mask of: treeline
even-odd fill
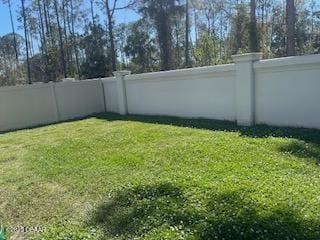
[[[269,58],[296,55],[320,53],[320,5],[316,0],[161,0],[19,0],[18,19],[13,18],[12,0],[3,0],[11,17],[12,32],[0,38],[0,85],[11,85],[23,83],[58,81],[64,78],[72,78],[81,79],[111,76],[114,70],[128,69],[136,73],[229,63],[233,54],[259,51],[263,52],[264,58]],[[142,17],[134,22],[127,24],[119,23],[116,15],[122,12],[127,13],[126,9],[137,13]],[[14,21],[18,21],[24,33],[21,37],[14,26]]]

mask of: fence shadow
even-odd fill
[[[96,114],[92,114],[84,117],[77,117],[70,119],[57,122],[48,123],[44,124],[38,124],[33,126],[25,127],[20,127],[15,129],[7,130],[0,131],[0,136],[5,134],[10,133],[18,132],[22,130],[31,130],[39,128],[44,127],[50,126],[63,123],[70,123],[76,121],[84,120],[89,118],[92,117],[96,117]]]
[[[320,130],[316,129],[299,128],[287,127],[275,127],[264,125],[257,125],[250,127],[245,127],[236,125],[236,123],[231,121],[227,121],[204,119],[189,119],[176,117],[158,116],[127,115],[123,116],[118,114],[110,113],[103,113],[95,116],[96,118],[103,119],[109,121],[135,121],[147,123],[159,124],[172,125],[182,127],[196,128],[201,129],[205,129],[214,131],[218,131],[239,132],[243,136],[251,137],[255,138],[278,137],[292,138],[303,141],[307,143],[311,143],[320,144]]]
[[[280,204],[276,204],[277,208],[263,215],[257,211],[258,205],[243,191],[238,191],[218,193],[209,190],[209,198],[203,202],[203,206],[196,208],[192,206],[191,200],[186,196],[181,188],[170,183],[166,182],[153,185],[139,186],[122,190],[118,192],[115,196],[99,206],[93,213],[88,225],[95,227],[102,228],[106,238],[111,237],[122,237],[124,239],[133,239],[163,231],[178,230],[169,234],[179,234],[176,232],[183,232],[188,234],[195,239],[203,240],[214,239],[282,239],[320,239],[320,232],[317,230],[320,222],[307,222],[302,220],[297,213],[285,206]]]
[[[314,159],[317,164],[320,164],[320,144],[313,143],[309,143],[307,146],[306,144],[301,142],[295,141],[296,142],[292,142],[286,145],[281,146],[279,149],[281,152],[291,154],[299,158],[310,158]]]

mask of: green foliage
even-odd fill
[[[17,83],[19,83],[19,78],[21,78],[21,74],[19,74],[18,64],[16,58],[16,52],[14,46],[14,36],[17,42],[17,54],[19,54],[23,51],[21,46],[23,40],[21,36],[17,34],[13,35],[14,34],[7,34],[3,36],[0,36],[0,86],[7,85],[13,85]]]
[[[203,32],[205,33],[202,33],[194,49],[194,56],[196,60],[196,63],[200,66],[206,66],[213,65],[217,63],[217,58],[218,52],[217,47],[218,43],[218,39],[216,37],[212,36],[207,32]]]
[[[259,40],[259,36],[257,27],[256,23],[252,23],[250,20],[249,27],[249,46],[250,52],[258,52],[260,51]]]
[[[274,55],[275,56],[279,56],[277,57],[283,56],[286,54],[285,37],[286,36],[285,31],[285,25],[283,24],[284,14],[282,11],[280,6],[276,6],[274,9],[273,21],[272,36],[274,36],[271,43],[271,50]]]
[[[2,55],[13,59],[15,58],[14,38],[14,35],[11,33],[5,35],[0,37],[0,48]],[[17,45],[18,55],[20,52],[23,39],[20,35],[16,34],[15,37],[16,37],[18,46]]]
[[[85,52],[86,58],[84,62],[81,66],[81,75],[85,78],[96,78],[101,77],[110,76],[111,74],[110,60],[106,56],[104,47],[106,43],[105,34],[103,29],[101,25],[90,25],[88,30],[85,33],[83,38],[81,44]]]
[[[150,72],[154,70],[155,61],[156,53],[155,39],[151,38],[148,29],[150,27],[141,20],[140,20],[129,26],[127,43],[124,49],[127,56],[131,58],[131,62],[130,66],[132,67],[133,73],[137,73]]]
[[[250,24],[248,13],[247,15],[247,10],[246,5],[242,4],[238,4],[237,6],[236,4],[236,14],[232,17],[231,24],[230,40],[231,42],[231,54],[238,54],[246,52],[249,52],[249,22]]]
[[[174,22],[175,17],[183,12],[183,7],[179,5],[179,1],[173,0],[143,0],[139,2],[139,11],[145,18],[150,19],[153,23],[158,35],[158,41],[160,49],[161,70],[168,70],[176,68],[176,62],[174,57],[172,31],[172,26]]]

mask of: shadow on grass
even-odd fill
[[[120,191],[111,199],[99,206],[93,214],[92,218],[89,224],[95,227],[99,227],[103,229],[106,237],[118,237],[125,239],[132,239],[142,237],[146,237],[146,239],[175,239],[182,236],[188,238],[203,240],[216,239],[320,239],[319,222],[305,221],[300,218],[293,210],[279,204],[274,205],[278,207],[263,214],[258,213],[258,204],[251,199],[244,191],[227,192],[218,194],[212,192],[208,200],[202,201],[201,206],[187,198],[182,189],[170,183],[161,183],[156,185],[140,186]]]
[[[134,121],[146,123],[170,125],[176,126],[210,130],[215,131],[238,132],[242,136],[256,138],[279,137],[289,138],[297,141],[279,147],[280,152],[291,154],[299,158],[313,158],[316,164],[320,164],[320,130],[316,129],[285,127],[276,127],[264,125],[257,125],[249,127],[238,126],[235,122],[227,121],[204,119],[190,119],[174,117],[160,116],[152,116],[130,115],[123,116],[118,114],[110,113],[96,114],[97,119],[103,119],[109,121]]]
[[[230,121],[226,121],[205,119],[188,119],[175,117],[157,116],[153,116],[131,115],[123,116],[118,114],[108,113],[103,113],[95,116],[99,119],[103,119],[109,121],[115,121],[119,120],[128,121],[135,121],[147,123],[159,124],[172,125],[182,127],[188,127],[192,128],[205,129],[214,131],[218,131],[239,132],[243,136],[258,138],[263,138],[272,136],[275,137],[280,137],[293,138],[304,141],[307,143],[315,143],[320,145],[320,130],[314,129],[301,128],[283,127],[273,127],[265,125],[256,125],[251,127],[247,127],[239,126],[234,122]]]
[[[317,164],[320,164],[320,144],[312,143],[306,144],[302,142],[295,141],[284,146],[279,147],[279,151],[293,155],[299,158],[313,158]]]
[[[28,129],[28,130],[51,125],[76,121],[94,117],[108,121],[134,121],[146,123],[169,125],[201,129],[205,129],[214,131],[218,131],[239,132],[243,136],[258,138],[271,137],[269,136],[278,137],[294,138],[298,140],[304,141],[307,143],[316,143],[320,146],[320,130],[316,129],[286,127],[274,127],[266,125],[257,125],[249,127],[238,126],[235,122],[218,120],[204,119],[189,119],[176,117],[162,116],[133,115],[128,115],[124,116],[113,113],[99,113],[101,114],[96,114],[85,117],[81,117],[68,120],[57,123],[38,125],[32,127],[16,129],[14,130],[0,131],[0,135],[3,134]]]
[[[94,115],[91,115],[83,117],[76,117],[71,119],[65,120],[59,122],[55,122],[44,124],[37,124],[33,126],[27,127],[20,127],[15,129],[7,130],[0,131],[0,136],[5,134],[10,133],[18,132],[24,130],[31,130],[43,127],[50,126],[63,123],[70,123],[76,121],[84,120],[92,117],[96,117],[96,114],[92,114]]]

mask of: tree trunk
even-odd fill
[[[54,0],[54,4],[56,15],[57,24],[58,28],[59,35],[60,49],[60,55],[62,69],[64,78],[68,77],[67,76],[66,71],[66,66],[64,50],[63,43],[62,32],[59,19],[59,15],[57,1],[58,0]]]
[[[41,36],[41,42],[42,48],[46,53],[46,40],[44,28],[42,13],[41,7],[40,0],[37,0],[38,11],[39,13],[40,24],[41,32],[40,30]]]
[[[29,33],[28,38],[29,42],[30,54],[31,59],[35,54],[33,40],[32,30],[31,32],[29,29],[28,33]]]
[[[219,54],[221,60],[222,58],[222,47],[223,31],[223,20],[221,15],[220,20],[220,29],[219,44]]]
[[[113,27],[112,16],[111,9],[110,9],[108,0],[106,0],[106,8],[108,20],[108,31],[110,43],[111,59],[112,67],[112,71],[116,71],[116,53],[114,39]]]
[[[51,21],[50,10],[50,2],[48,0],[44,0],[43,3],[44,3],[45,13],[47,29],[48,36],[50,36],[51,43],[51,47],[55,47],[53,32]]]
[[[287,52],[287,56],[291,56],[295,55],[295,38],[294,34],[295,28],[295,11],[294,0],[286,0],[286,22],[287,40],[286,44]]]
[[[40,25],[41,31],[40,31],[41,49],[44,56],[45,62],[45,77],[46,79],[49,75],[48,71],[48,67],[49,63],[48,58],[47,46],[45,32],[44,28],[43,17],[41,7],[40,0],[37,0],[37,4],[39,13]]]
[[[81,72],[80,67],[78,54],[78,50],[76,45],[75,36],[74,19],[74,13],[73,4],[73,0],[70,0],[71,14],[71,19],[72,35],[72,43],[74,50],[76,60],[76,64],[78,76],[80,79]]]
[[[189,22],[189,0],[186,0],[186,19],[185,28],[186,26],[185,32],[186,30],[185,37],[185,67],[190,67],[190,63],[189,48],[189,33],[190,29]]]
[[[64,33],[63,31],[65,45],[66,45],[65,49],[66,59],[66,72],[69,73],[70,65],[69,67],[70,57],[69,45],[67,31],[66,13],[66,0],[62,0],[62,13],[63,23],[63,27]]]
[[[172,37],[172,30],[170,18],[165,9],[161,8],[156,20],[156,23],[158,35],[158,39],[160,47],[161,66],[161,70],[170,70],[174,69],[176,64],[174,55]]]
[[[198,19],[196,10],[194,8],[194,25],[195,31],[194,29],[195,35],[195,45],[197,45],[198,41]]]
[[[23,21],[24,27],[25,43],[27,59],[27,72],[28,80],[28,84],[32,84],[31,77],[30,65],[29,58],[29,52],[28,35],[27,24],[25,11],[25,7],[24,0],[21,0],[22,7]]]
[[[250,37],[249,42],[250,52],[258,52],[259,50],[257,31],[256,14],[256,0],[250,0],[250,27],[249,31]]]
[[[95,27],[95,20],[93,6],[93,0],[90,0],[90,8],[92,20],[93,27]]]
[[[17,42],[16,37],[15,30],[13,22],[12,10],[11,5],[11,0],[8,0],[8,4],[10,17],[12,30],[14,41],[14,47],[15,53],[16,63],[18,66],[18,57]]]

